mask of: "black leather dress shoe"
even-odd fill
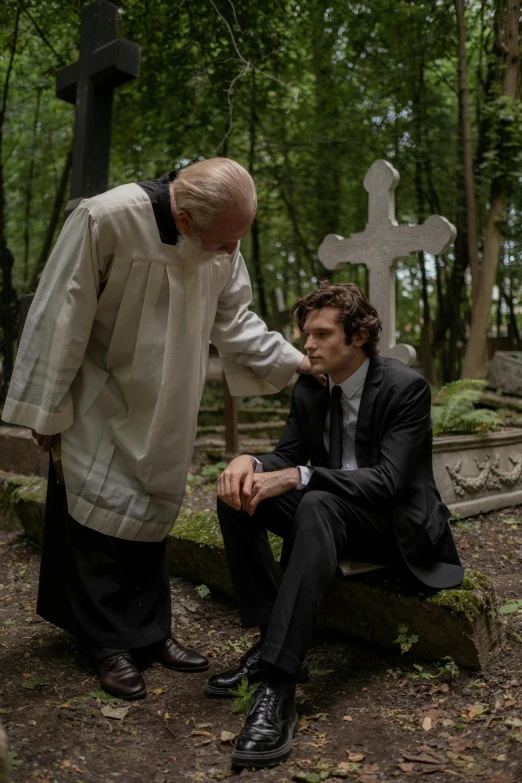
[[[195,672],[206,671],[209,667],[209,662],[207,658],[195,651],[185,647],[172,638],[168,638],[164,643],[162,648],[156,659],[164,666],[170,669],[183,672]]]
[[[212,676],[208,681],[204,690],[205,695],[211,698],[232,698],[231,691],[236,689],[240,683],[243,675],[246,676],[250,685],[260,681],[266,672],[263,668],[259,659],[262,643],[259,642],[247,651],[240,659],[236,667],[221,673]],[[308,679],[309,673],[308,665],[306,659],[301,665],[296,675],[296,682],[302,682]]]
[[[141,698],[146,695],[146,685],[144,679],[129,653],[124,652],[114,654],[98,661],[96,667],[101,686],[105,692],[117,698],[132,700]]]
[[[232,767],[269,767],[286,760],[291,753],[294,735],[297,729],[298,721],[294,700],[280,695],[267,682],[261,682],[254,694],[253,703],[247,715],[245,724],[238,737],[232,755]]]

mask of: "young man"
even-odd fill
[[[293,317],[306,336],[305,348],[314,371],[330,376],[327,389],[312,378],[300,378],[294,388],[292,405],[285,430],[274,452],[256,459],[244,454],[231,462],[218,481],[218,512],[233,584],[243,626],[259,626],[262,640],[245,654],[234,669],[211,677],[205,689],[208,696],[226,696],[245,673],[250,682],[261,681],[231,757],[235,766],[266,766],[284,760],[290,753],[297,720],[294,702],[296,681],[306,676],[305,658],[314,619],[335,580],[338,564],[342,556],[406,568],[418,581],[432,588],[452,587],[462,582],[463,572],[448,523],[450,513],[441,499],[433,478],[431,453],[430,388],[421,375],[395,360],[376,355],[381,326],[377,313],[355,284],[334,285],[327,282],[293,306]],[[286,569],[279,590],[267,530],[284,537],[282,564]]]
[[[3,414],[4,421],[29,426],[45,451],[59,432],[65,485],[57,485],[52,463],[49,482],[37,612],[47,620],[76,635],[92,652],[103,689],[114,696],[132,700],[144,696],[147,690],[135,656],[154,658],[170,669],[191,672],[208,669],[208,659],[171,638],[171,606],[165,541],[180,506],[195,439],[198,408],[207,370],[209,340],[219,349],[233,394],[271,393],[285,387],[295,370],[309,372],[309,361],[249,310],[252,288],[238,245],[250,228],[257,206],[255,184],[247,171],[231,159],[217,158],[197,163],[159,179],[119,187],[81,203],[66,222],[43,274],[25,326]]]

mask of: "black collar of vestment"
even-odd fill
[[[172,212],[171,205],[170,190],[169,185],[176,176],[178,171],[172,171],[162,177],[137,183],[147,194],[150,198],[158,230],[162,243],[170,245],[176,245],[179,237],[179,233]]]

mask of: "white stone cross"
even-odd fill
[[[368,222],[363,232],[353,234],[347,238],[332,234],[326,236],[319,248],[318,255],[321,262],[328,269],[336,269],[347,263],[367,265],[369,272],[369,299],[376,308],[382,322],[382,333],[380,343],[380,355],[392,356],[411,366],[416,356],[413,346],[402,344],[396,346],[396,309],[395,268],[398,259],[419,251],[425,251],[434,255],[443,253],[456,238],[456,228],[442,216],[430,216],[422,225],[398,224],[395,218],[395,204],[394,193],[400,178],[396,169],[388,161],[378,160],[372,164],[364,179],[364,187],[369,195]]]

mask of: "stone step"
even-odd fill
[[[460,666],[474,670],[485,668],[501,649],[502,630],[493,583],[487,576],[468,570],[461,586],[428,595],[418,592],[387,569],[377,569],[370,572],[347,577],[339,577],[329,601],[319,619],[320,626],[385,647],[392,647],[402,624],[408,625],[408,632],[419,636],[414,652],[422,660],[437,661],[449,655]],[[223,544],[216,515],[209,513],[197,513],[182,509],[169,537],[168,548],[170,573],[233,595]],[[281,540],[274,536],[269,536],[276,559],[280,556]],[[343,571],[351,571],[351,564],[347,561],[340,564]]]
[[[0,471],[9,472],[24,475],[40,475],[47,476],[49,456],[40,449],[32,437],[30,428],[0,424]]]
[[[502,647],[502,631],[493,584],[488,577],[468,570],[460,587],[430,594],[417,592],[387,569],[379,570],[338,579],[332,595],[320,619],[321,625],[349,636],[394,649],[394,642],[399,632],[399,625],[407,625],[408,633],[418,635],[414,653],[421,659],[435,661],[450,655],[459,666],[475,670],[486,667]],[[169,567],[172,574],[232,595],[232,589],[217,517],[211,513],[197,513],[182,509],[168,540]],[[4,511],[0,516],[0,528],[6,518],[5,509],[18,520],[28,536],[37,545],[41,546],[46,479],[0,474],[0,506]],[[275,557],[279,557],[282,541],[274,536],[269,536]]]
[[[264,422],[283,421],[285,424],[289,409],[288,407],[252,407],[242,406],[237,409],[238,415],[238,422],[245,425]],[[217,407],[201,406],[198,415],[198,427],[215,426],[223,425],[224,420],[224,407]]]

